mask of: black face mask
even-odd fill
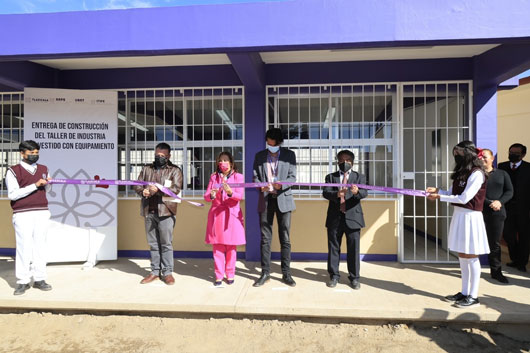
[[[343,163],[339,163],[338,166],[341,172],[342,171],[344,173],[348,172],[352,167],[352,164],[349,162],[341,162]]]
[[[511,163],[516,163],[520,161],[521,159],[520,160],[521,155],[517,154],[510,153],[508,158]]]
[[[155,156],[155,166],[160,167],[162,167],[166,165],[168,161],[169,160],[165,157],[161,156]]]
[[[28,155],[25,159],[25,160],[28,164],[32,164],[37,162],[39,158],[39,155]]]
[[[458,155],[454,155],[454,159],[457,165],[459,165],[463,163],[464,161],[464,157],[462,155],[456,154]]]

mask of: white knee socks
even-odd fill
[[[470,279],[470,267],[468,262],[466,258],[459,257],[460,266],[461,270],[462,288],[461,293],[466,296],[469,295]]]
[[[462,284],[462,291],[461,291],[463,295],[470,295],[473,299],[478,297],[479,284],[481,273],[481,267],[480,262],[478,257],[472,258],[465,258],[459,257],[460,266],[461,270]]]
[[[467,259],[469,263],[470,271],[470,283],[471,281],[470,291],[469,295],[473,298],[477,298],[478,297],[479,285],[481,273],[481,267],[480,262],[478,257],[474,257],[476,258],[471,258]]]

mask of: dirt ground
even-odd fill
[[[178,318],[112,315],[108,316],[80,315],[65,315],[33,312],[20,314],[0,314],[0,352],[7,352],[214,352],[374,352],[482,352],[530,352],[530,331],[527,343],[496,333],[492,333],[478,329],[423,326],[417,327],[403,324],[381,325],[331,324],[291,321],[240,319],[186,319]]]

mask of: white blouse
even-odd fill
[[[469,202],[477,193],[480,189],[485,180],[485,176],[480,170],[476,170],[468,177],[467,183],[463,192],[459,195],[452,195],[452,185],[447,191],[443,190],[439,190],[440,201],[461,204],[465,204]]]
[[[23,198],[27,196],[37,190],[37,187],[34,183],[26,186],[27,187],[20,188],[19,184],[15,175],[9,168],[5,179],[8,192],[8,198],[13,201]],[[33,174],[36,172],[37,166],[36,162],[30,165],[22,160],[20,163],[22,167],[30,173]],[[51,189],[51,185],[47,184],[45,187],[46,192],[49,192]]]

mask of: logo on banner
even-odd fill
[[[48,196],[49,201],[49,205],[54,205],[55,209],[51,218],[62,223],[70,224],[79,227],[103,227],[112,223],[115,218],[107,209],[116,199],[104,191],[98,191],[94,185],[79,185],[57,186],[53,187]],[[60,169],[53,174],[52,178],[57,179],[93,179],[90,175],[82,169],[78,170],[74,175],[69,175]],[[53,189],[58,187],[61,189],[59,193]]]

